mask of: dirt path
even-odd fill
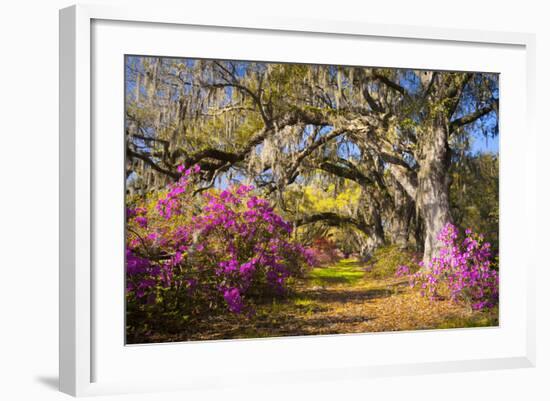
[[[204,320],[190,340],[206,340],[236,338],[251,338],[324,334],[353,333],[463,327],[490,326],[497,324],[498,311],[471,313],[462,306],[445,301],[432,302],[418,295],[416,291],[410,289],[406,281],[394,278],[376,279],[370,275],[365,265],[353,260],[343,260],[329,267],[315,268],[309,273],[307,278],[297,283],[295,294],[286,299],[275,301],[259,306],[254,317],[234,316]]]

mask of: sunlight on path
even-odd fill
[[[364,264],[354,259],[343,259],[333,265],[325,267],[315,268],[309,273],[309,278],[313,284],[323,286],[328,286],[336,284],[354,285],[361,281],[365,277],[366,268]]]
[[[304,279],[297,283],[295,292],[287,299],[273,301],[260,306],[253,317],[236,316],[206,322],[195,339],[243,338],[352,333],[463,327],[490,326],[495,324],[498,311],[491,315],[469,312],[462,306],[445,301],[431,302],[409,288],[407,280],[390,277],[378,280],[370,276],[370,265],[353,259],[343,259],[332,265],[312,269]]]

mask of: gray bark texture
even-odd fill
[[[412,218],[414,211],[414,205],[412,199],[407,194],[400,184],[396,183],[395,185],[393,197],[393,213],[391,217],[389,234],[391,242],[404,249],[408,244]]]
[[[449,195],[450,179],[448,172],[450,160],[450,153],[447,140],[448,136],[448,126],[445,117],[439,114],[434,120],[432,128],[424,141],[422,150],[423,156],[420,162],[418,177],[417,206],[424,222],[424,250],[423,261],[425,265],[434,257],[438,255],[441,247],[437,237],[444,226],[451,221],[451,216]]]

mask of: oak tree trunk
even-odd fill
[[[413,202],[401,186],[400,184],[396,183],[394,193],[394,209],[390,224],[390,234],[391,242],[398,245],[399,247],[403,248],[407,246],[408,242],[412,219],[414,211],[414,206]]]
[[[361,251],[361,257],[363,261],[367,261],[371,259],[375,250],[380,247],[384,245],[385,241],[384,230],[383,226],[382,219],[377,202],[376,203],[377,206],[371,209],[372,226],[372,230],[364,246]]]
[[[438,255],[441,247],[437,237],[444,226],[451,221],[450,202],[449,196],[450,178],[448,173],[450,161],[450,152],[447,140],[449,131],[447,121],[443,114],[436,115],[430,131],[422,145],[422,157],[419,170],[418,177],[417,206],[424,222],[424,248],[423,261],[425,266],[434,257]]]

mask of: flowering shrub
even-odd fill
[[[341,251],[337,248],[336,244],[332,240],[325,238],[317,238],[313,240],[311,245],[307,248],[311,259],[311,263],[315,266],[322,266],[334,263],[341,259],[343,255]]]
[[[484,241],[483,235],[474,233],[469,229],[465,231],[465,238],[461,241],[459,237],[458,229],[450,223],[443,228],[438,237],[443,246],[438,257],[433,258],[428,265],[411,276],[411,286],[420,286],[422,294],[434,299],[438,297],[440,291],[445,291],[452,301],[462,301],[468,303],[475,310],[492,307],[498,303],[498,272],[491,267],[491,255],[490,244]],[[405,275],[405,269],[402,265],[400,272]]]
[[[396,270],[395,275],[397,277],[409,276],[411,272],[409,266],[405,265],[399,265]]]
[[[182,176],[176,183],[172,184],[156,198],[149,199],[141,206],[127,210],[127,238],[126,261],[128,310],[133,311],[152,311],[158,309],[187,319],[217,310],[234,313],[253,312],[254,300],[267,293],[280,294],[286,290],[289,279],[300,275],[304,264],[310,257],[300,245],[290,241],[291,225],[276,213],[266,200],[252,195],[253,187],[241,185],[221,191],[213,190],[199,194],[193,194],[199,166],[186,170],[180,169]]]

